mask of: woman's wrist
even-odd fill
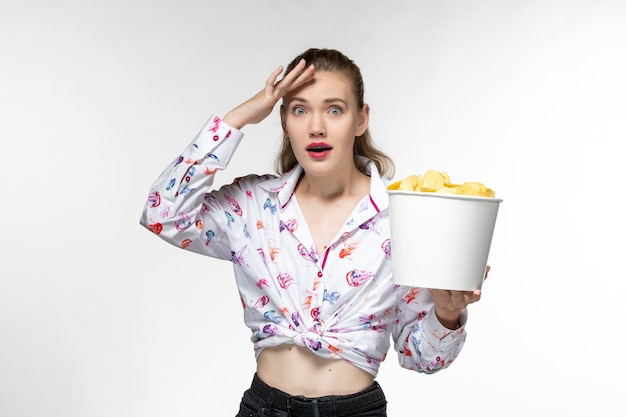
[[[222,120],[225,123],[229,126],[238,130],[241,130],[246,124],[245,122],[238,117],[234,111],[231,111],[226,114]]]
[[[435,314],[440,324],[446,328],[450,330],[457,330],[460,326],[461,310],[447,311],[442,311],[439,309],[435,308]]]

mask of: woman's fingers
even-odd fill
[[[449,307],[457,309],[462,309],[466,307],[473,302],[477,301],[477,297],[479,298],[480,295],[470,291],[450,291],[448,301],[449,299]]]
[[[306,61],[303,59],[298,62],[296,66],[279,81],[275,82],[277,77],[274,77],[274,72],[268,81],[265,88],[273,89],[273,96],[277,99],[281,98],[288,92],[301,86],[312,79],[313,79],[315,69],[312,65],[307,68],[306,65]],[[271,80],[271,86],[269,85]]]
[[[265,92],[266,96],[273,96],[274,91],[276,83],[276,79],[277,80],[279,75],[283,72],[283,67],[282,65],[277,68],[277,69],[273,71],[269,78],[266,81],[265,88]]]
[[[299,71],[296,78],[291,82],[289,86],[288,91],[298,88],[304,84],[308,82],[313,79],[315,71],[315,66],[311,65],[305,69]],[[306,63],[302,60],[302,65],[303,69]]]
[[[481,290],[467,291],[439,290],[440,289],[429,289],[429,290],[433,296],[435,303],[441,307],[449,310],[462,309],[475,302],[479,301],[481,297]]]

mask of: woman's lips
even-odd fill
[[[316,142],[308,145],[306,150],[310,157],[314,158],[319,159],[326,157],[330,152],[333,148],[331,146],[323,142]]]

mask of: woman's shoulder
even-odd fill
[[[274,174],[268,174],[270,173],[263,174],[259,174],[251,173],[246,175],[238,177],[233,180],[233,184],[242,183],[250,183],[254,184],[259,183],[278,178],[278,176]]]
[[[266,184],[281,178],[274,174],[258,174],[252,173],[246,175],[234,178],[232,182],[221,187],[219,192],[226,193],[236,193],[234,194],[244,193],[248,194],[254,190],[261,188],[266,188]]]

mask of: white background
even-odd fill
[[[0,417],[88,417],[233,416],[254,371],[253,350],[242,317],[230,265],[181,251],[161,241],[137,224],[150,184],[195,135],[211,112],[222,114],[260,89],[270,72],[310,46],[340,48],[363,69],[373,137],[396,160],[398,178],[431,168],[448,171],[454,180],[482,180],[503,198],[488,263],[493,267],[479,303],[471,306],[466,348],[450,369],[430,377],[400,369],[392,352],[382,366],[378,378],[389,399],[389,415],[574,416],[616,416],[625,414],[622,378],[626,369],[623,349],[625,277],[624,268],[624,152],[626,101],[626,3],[620,0],[560,1],[433,0],[375,1],[337,0],[295,1],[18,1],[0,3],[0,214]],[[221,182],[249,172],[271,172],[280,130],[276,112],[262,124],[245,128],[246,138]]]

